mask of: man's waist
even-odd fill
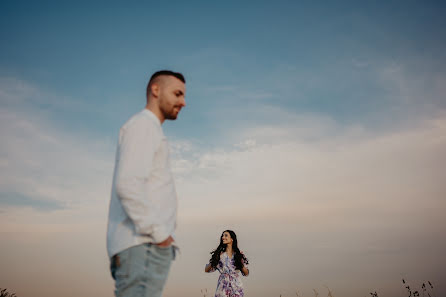
[[[114,255],[128,248],[139,245],[144,244],[156,244],[153,238],[147,235],[142,235],[133,233],[129,236],[121,237],[123,236],[115,236],[112,234],[108,234],[107,239],[107,246],[108,254],[110,258]],[[179,250],[178,244],[174,241],[172,245],[176,250]],[[173,232],[170,236],[175,238],[175,234]]]

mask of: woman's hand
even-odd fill
[[[248,270],[245,266],[244,260],[244,256],[243,251],[240,251],[240,252],[242,256],[242,261],[241,259],[242,267],[241,271],[244,276],[248,276],[249,274],[249,268]]]
[[[205,272],[211,272],[213,270],[212,267],[211,263],[207,263],[209,264],[206,264],[205,268]]]
[[[250,275],[249,274],[249,270],[243,265],[242,270],[241,270],[243,275],[246,276]]]

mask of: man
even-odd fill
[[[164,70],[153,74],[148,84],[146,93],[147,103],[145,109],[130,118],[120,129],[110,205],[107,238],[107,244],[108,254],[111,259],[110,269],[115,282],[115,295],[124,297],[137,296],[156,297],[161,296],[170,267],[171,262],[175,256],[174,241],[174,232],[176,225],[177,199],[172,174],[170,170],[168,145],[161,126],[166,119],[175,120],[179,112],[185,105],[185,80],[182,74],[170,71]]]

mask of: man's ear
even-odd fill
[[[156,83],[155,83],[151,85],[151,94],[155,97],[159,97],[160,88],[158,84]]]

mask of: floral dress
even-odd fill
[[[217,270],[221,273],[218,280],[217,288],[215,293],[215,297],[244,297],[243,286],[241,280],[241,274],[240,270],[236,270],[236,267],[234,263],[234,254],[230,259],[226,252],[220,255],[220,260],[218,264],[216,269],[212,269],[210,272]],[[247,267],[246,263],[244,267]]]

